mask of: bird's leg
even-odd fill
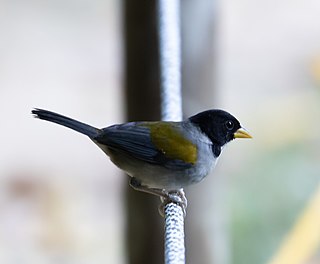
[[[181,206],[181,207],[183,211],[184,215],[186,215],[187,201],[185,194],[183,190],[184,189],[169,191],[167,191],[164,189],[151,188],[143,185],[142,186],[141,182],[137,179],[133,177],[131,178],[130,179],[130,185],[133,189],[158,196],[160,196],[162,203],[159,207],[159,211],[162,216],[164,216],[164,209],[167,204],[171,202],[173,202]]]

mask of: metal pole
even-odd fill
[[[159,14],[159,39],[160,43],[159,47],[160,51],[160,63],[161,85],[161,102],[162,120],[171,121],[181,121],[182,117],[181,83],[181,51],[180,28],[180,0],[159,0],[158,10]]]
[[[181,51],[180,28],[180,0],[158,0],[158,6],[160,53],[161,88],[161,102],[162,120],[173,121],[181,121],[182,117],[181,83]],[[165,221],[165,264],[181,264],[185,263],[184,223],[184,213],[180,205],[171,202],[166,204],[164,209]]]

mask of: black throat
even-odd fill
[[[219,155],[221,154],[221,147],[215,144],[212,144],[212,151],[214,155],[216,158],[220,156]]]

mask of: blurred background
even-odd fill
[[[0,116],[1,120],[0,155],[0,263],[116,263],[162,263],[163,221],[157,211],[158,199],[128,190],[127,179],[90,140],[75,132],[58,126],[33,119],[30,112],[33,107],[49,109],[100,127],[135,119],[159,119],[158,75],[157,42],[154,1],[74,0],[55,1],[51,0],[0,0]],[[281,0],[264,1],[242,0],[208,1],[184,0],[181,7],[183,66],[183,105],[185,117],[209,108],[222,108],[234,114],[254,137],[252,141],[244,140],[233,141],[225,150],[214,173],[201,183],[186,190],[189,205],[186,224],[187,263],[242,264],[277,263],[295,264],[289,261],[273,262],[280,254],[296,226],[302,227],[291,255],[304,251],[298,263],[320,263],[320,222],[319,203],[312,202],[319,192],[320,176],[319,134],[320,126],[320,2],[316,0],[296,1]],[[139,260],[138,254],[148,256],[147,260]],[[301,224],[306,211],[309,218]],[[140,205],[152,200],[148,207]]]

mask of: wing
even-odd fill
[[[188,168],[195,164],[197,157],[197,148],[187,139],[179,134],[179,127],[178,123],[170,122],[136,122],[119,125],[115,125],[110,127],[104,128],[102,133],[97,137],[95,139],[98,143],[103,144],[116,151],[120,151],[135,158],[152,164],[159,165],[172,169],[176,169],[178,170]]]

